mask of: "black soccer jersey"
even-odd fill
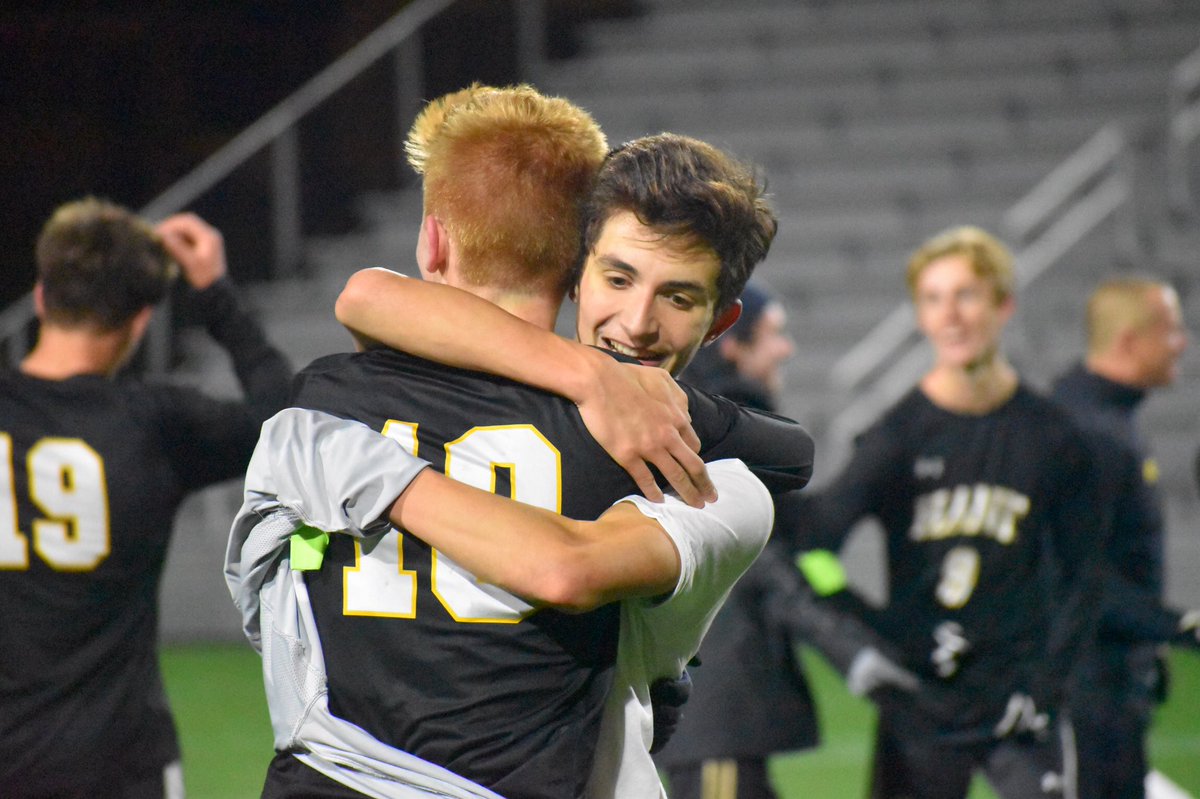
[[[231,356],[248,401],[215,401],[191,389],[90,376],[48,382],[10,371],[0,372],[0,627],[0,796],[55,795],[104,795],[134,775],[157,772],[180,755],[161,681],[156,648],[158,586],[175,513],[187,492],[243,473],[254,447],[262,420],[283,405],[291,372],[284,356],[268,344],[258,324],[240,307],[229,281],[221,280],[189,299],[210,334]]]
[[[417,539],[394,531],[379,539],[362,542],[334,535],[321,567],[306,577],[328,673],[330,710],[383,742],[443,766],[513,799],[576,796],[584,789],[595,747],[602,704],[612,678],[619,622],[616,604],[578,615],[533,608],[508,593],[482,584]],[[359,420],[395,439],[454,478],[576,518],[594,519],[621,496],[637,491],[634,483],[589,435],[572,403],[540,391],[483,374],[454,370],[388,349],[320,359],[298,376],[293,405]],[[692,418],[708,457],[742,457],[778,488],[802,486],[811,470],[812,441],[794,422],[745,412],[729,402],[693,394]]]
[[[10,373],[0,378],[0,471],[5,508],[0,513],[0,751],[0,795],[9,796],[80,785],[105,785],[105,774],[125,775],[132,769],[158,769],[180,755],[159,674],[156,647],[158,586],[175,511],[189,490],[242,473],[251,454],[261,421],[242,405],[208,399],[190,390],[116,382],[88,375],[56,383]]]
[[[1103,539],[1095,499],[1094,473],[1080,434],[1058,407],[1021,386],[1010,400],[987,415],[948,413],[915,388],[860,438],[850,465],[826,491],[809,499],[809,545],[835,545],[863,515],[875,515],[885,528],[890,600],[882,616],[883,632],[901,648],[908,668],[950,689],[949,725],[960,729],[995,723],[1012,691],[1032,692],[1039,703],[1056,702],[1082,640],[1092,629],[1095,606],[1094,570],[1087,564]]]

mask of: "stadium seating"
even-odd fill
[[[1183,280],[1189,319],[1200,320],[1200,276],[1195,235],[1168,219],[1162,187],[1162,145],[1169,71],[1200,43],[1200,4],[1192,0],[813,0],[641,0],[641,15],[593,21],[581,32],[582,52],[572,60],[547,62],[528,78],[544,91],[565,95],[591,110],[614,141],[667,129],[707,139],[763,166],[781,218],[781,232],[760,276],[785,297],[799,355],[789,368],[785,409],[821,438],[846,396],[828,380],[833,363],[904,298],[902,266],[910,250],[931,233],[953,224],[977,223],[1004,235],[1004,213],[1104,124],[1119,121],[1129,138],[1137,168],[1138,252],[1123,251],[1113,222],[1079,244],[1024,297],[1009,343],[1012,356],[1033,382],[1042,384],[1080,352],[1082,298],[1095,279],[1118,268],[1164,269]],[[308,243],[306,260],[315,277],[292,290],[274,283],[259,293],[275,333],[299,363],[349,344],[330,316],[333,298],[348,272],[368,264],[410,270],[420,200],[410,191],[362,198],[363,232]],[[1170,590],[1200,602],[1200,540],[1193,535],[1196,500],[1189,461],[1200,444],[1195,423],[1200,384],[1200,345],[1186,356],[1184,384],[1151,400],[1145,412],[1171,497]],[[818,481],[836,464],[818,464]]]

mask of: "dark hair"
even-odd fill
[[[114,329],[128,321],[143,308],[156,303],[164,297],[176,267],[150,224],[126,209],[110,202],[88,197],[59,207],[43,227],[36,246],[38,278],[41,283],[46,321],[65,326],[91,325],[104,330]]]
[[[631,211],[642,224],[690,246],[704,245],[717,254],[722,266],[717,280],[718,314],[738,298],[755,267],[765,258],[779,226],[754,169],[702,141],[678,134],[664,133],[636,139],[611,151],[600,170],[596,184],[584,208],[581,250],[573,281],[578,284],[586,257],[592,252],[609,217],[621,211]]]

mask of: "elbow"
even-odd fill
[[[377,300],[384,270],[376,268],[367,268],[354,273],[347,281],[335,303],[335,316],[340,323],[351,329],[355,329],[355,322],[361,319],[363,311],[371,307],[373,299]]]
[[[590,611],[605,603],[607,599],[595,580],[595,570],[591,568],[586,558],[576,553],[563,553],[560,557],[546,558],[530,597],[539,603],[550,606],[565,613],[582,613]]]

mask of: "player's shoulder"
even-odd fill
[[[1083,460],[1089,458],[1094,443],[1092,434],[1081,425],[1078,418],[1053,397],[1021,382],[1010,404],[1010,411],[1017,416],[1025,439],[1036,443],[1038,449],[1049,457],[1073,460]]]
[[[1022,382],[1018,386],[1009,405],[1011,412],[1019,414],[1030,424],[1036,425],[1050,432],[1059,431],[1067,435],[1076,435],[1079,431],[1079,426],[1073,414],[1057,400],[1050,395]]]
[[[888,408],[872,423],[865,427],[856,438],[861,441],[885,441],[897,446],[913,437],[919,438],[927,425],[936,422],[943,415],[941,411],[922,391],[914,387]]]

